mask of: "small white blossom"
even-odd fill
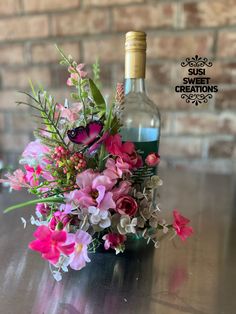
[[[109,212],[107,211],[103,211],[98,208],[97,208],[94,206],[90,206],[88,209],[89,213],[91,214],[90,218],[90,222],[94,225],[96,225],[103,229],[108,228],[111,224],[111,220],[109,216]]]
[[[135,228],[137,225],[137,218],[133,218],[131,221],[131,218],[127,215],[122,215],[120,219],[120,221],[117,227],[118,230],[120,234],[132,233],[136,233],[136,229]]]

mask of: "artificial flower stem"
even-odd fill
[[[14,205],[9,207],[4,210],[4,213],[7,213],[15,209],[20,208],[27,206],[32,205],[39,203],[64,203],[64,199],[61,197],[47,197],[49,198],[37,199],[29,201]]]

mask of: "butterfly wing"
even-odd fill
[[[78,127],[74,129],[68,131],[67,134],[70,140],[75,143],[78,144],[82,144],[88,146],[94,143],[96,140],[101,131],[102,131],[103,125],[100,121],[92,121],[85,126],[87,127]]]
[[[71,141],[77,144],[83,144],[88,145],[86,144],[88,140],[88,136],[86,128],[81,126],[71,130],[68,130],[67,134],[70,140]]]

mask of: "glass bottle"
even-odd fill
[[[153,103],[148,97],[145,90],[145,77],[146,55],[146,34],[143,32],[131,31],[126,34],[125,51],[125,96],[124,107],[122,117],[123,126],[121,130],[121,133],[123,141],[132,141],[143,157],[144,160],[148,154],[153,152],[158,153],[160,137],[160,114],[156,104]],[[140,168],[139,172],[142,172],[142,177],[150,176],[151,174],[155,174],[157,169],[149,167],[144,174]]]

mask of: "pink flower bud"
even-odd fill
[[[148,166],[154,167],[158,165],[160,161],[160,157],[159,154],[155,153],[151,153],[146,157],[145,161]]]

